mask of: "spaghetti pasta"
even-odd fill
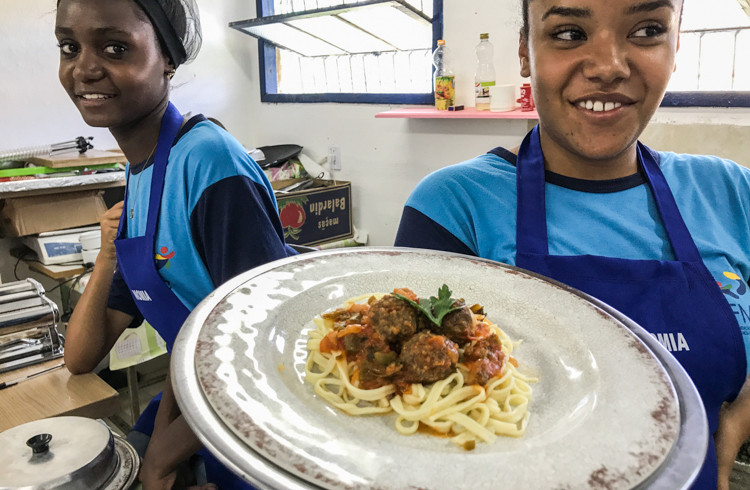
[[[351,415],[396,413],[395,428],[401,435],[413,434],[419,430],[450,437],[453,444],[472,450],[477,442],[493,443],[497,436],[520,437],[524,434],[530,417],[529,406],[532,395],[531,384],[538,380],[520,373],[512,353],[517,345],[475,305],[472,311],[459,302],[454,303],[451,311],[466,309],[453,315],[466,317],[464,330],[459,333],[445,322],[457,322],[446,315],[440,326],[414,317],[411,311],[398,312],[399,306],[393,295],[373,294],[349,299],[342,308],[314,317],[315,330],[310,331],[307,346],[309,352],[305,372],[306,380],[313,385],[315,393],[333,406]],[[385,310],[390,322],[395,317],[406,326],[383,325],[386,314],[375,311],[388,300]],[[410,361],[408,350],[418,343],[418,361]],[[410,362],[429,366],[410,366]]]

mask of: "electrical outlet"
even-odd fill
[[[342,169],[341,160],[340,148],[336,146],[329,146],[328,151],[328,157],[329,168],[333,171],[339,171]]]

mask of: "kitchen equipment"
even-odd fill
[[[0,382],[0,390],[5,389],[44,374],[52,371],[64,367],[64,363],[60,363],[60,364],[23,376],[7,381]]]
[[[209,449],[246,480],[261,487],[292,489],[315,488],[339,489],[356,487],[453,489],[491,488],[501,480],[504,486],[528,488],[586,488],[605,481],[608,488],[688,489],[700,469],[707,451],[708,427],[700,396],[682,367],[649,333],[610,307],[574,289],[522,269],[479,258],[425,250],[384,247],[314,251],[276,261],[246,272],[222,285],[194,309],[177,337],[172,354],[172,371],[178,402],[190,426]],[[423,297],[434,293],[445,282],[457,297],[482,304],[486,313],[513,339],[522,342],[514,353],[520,368],[540,379],[534,385],[527,433],[518,439],[500,437],[494,444],[480,444],[471,452],[452,446],[448,440],[424,434],[399,435],[393,427],[395,415],[353,417],[340,412],[315,395],[312,386],[304,381],[307,336],[314,316],[340,306],[348,298],[407,286]]]
[[[49,145],[44,145],[36,147],[19,148],[0,152],[0,162],[15,160],[26,160],[31,157],[46,156],[50,156],[61,153],[68,152],[72,150],[78,150],[79,154],[83,154],[88,150],[94,148],[90,142],[93,138],[80,136],[73,140],[63,142]]]
[[[66,229],[62,230],[45,232],[34,235],[22,237],[22,242],[36,253],[38,259],[42,264],[49,265],[59,264],[82,261],[82,247],[81,236],[88,233],[100,231],[100,226],[92,226]],[[88,239],[86,243],[91,243]]]
[[[281,165],[288,160],[297,156],[301,152],[302,148],[301,146],[294,144],[284,144],[280,145],[275,145],[258,147],[258,150],[262,151],[264,158],[256,161],[260,167],[264,169]]]
[[[81,244],[81,254],[83,263],[87,265],[90,264],[94,264],[99,252],[101,244],[101,229],[96,229],[96,230],[83,233],[78,237]]]
[[[79,490],[125,490],[130,488],[135,481],[140,467],[140,459],[133,447],[121,437],[112,433],[102,421],[80,417],[65,416],[42,419],[17,426],[0,433],[0,490],[20,488],[31,490],[52,489]]]
[[[39,363],[62,356],[64,339],[58,332],[57,328],[60,318],[57,305],[46,297],[43,286],[38,282],[30,278],[24,280],[0,285],[0,373],[25,366]]]

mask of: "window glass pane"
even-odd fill
[[[735,82],[734,89],[742,91],[750,91],[750,63],[736,63],[735,72]],[[750,30],[745,30],[740,33],[737,38],[737,54],[736,56],[738,60],[750,60]]]
[[[279,93],[302,93],[303,89],[302,84],[301,61],[298,54],[288,50],[277,49],[277,88]]]
[[[700,57],[699,90],[716,91],[723,91],[732,90],[733,74],[734,43],[735,33],[723,32],[719,32],[711,35],[706,34],[703,36],[701,53]]]
[[[341,91],[340,87],[339,78],[339,74],[337,65],[336,61],[338,57],[328,57],[324,59],[324,65],[326,77],[326,88],[325,92],[332,93],[338,93]]]
[[[366,76],[364,59],[365,55],[351,55],[353,93],[368,93],[367,77]]]
[[[314,10],[348,4],[358,4],[367,0],[274,0],[273,6],[274,10],[274,15],[296,12],[307,10]],[[433,7],[432,0],[406,0],[407,3],[411,5],[416,9],[423,12],[430,18],[433,16]],[[263,15],[269,15],[269,12],[264,12]]]
[[[741,7],[737,0],[685,0],[681,29],[685,31],[708,28],[722,28],[744,26],[750,26],[750,19]]]
[[[677,58],[677,68],[668,88],[670,92],[689,91],[748,91],[747,74],[750,69],[749,43],[750,27],[750,17],[742,8],[737,0],[685,0],[681,30],[680,48]]]
[[[429,48],[432,42],[432,26],[414,18],[393,7],[371,7],[348,12],[339,16],[375,35],[401,50],[405,50]]]
[[[428,17],[432,18],[434,10],[433,2],[430,0],[408,0],[406,1],[417,9],[425,13]]]
[[[316,37],[323,38],[328,42],[349,53],[364,53],[378,51],[385,51],[394,50],[394,47],[340,19],[335,16],[324,16],[304,19],[287,21],[289,24]]]
[[[281,23],[269,24],[243,27],[244,30],[255,35],[269,40],[279,46],[285,47],[306,56],[318,56],[340,54],[344,54],[344,51],[297,29]]]
[[[669,90],[676,91],[693,91],[698,90],[698,79],[696,75],[699,73],[699,34],[682,34],[680,41],[680,49],[677,54],[676,65],[677,68],[670,81]]]
[[[364,70],[367,75],[366,78],[366,82],[367,88],[365,92],[370,93],[378,93],[382,92],[381,87],[381,80],[379,70],[379,64],[377,55],[367,54],[363,56]]]
[[[336,57],[340,84],[340,91],[346,93],[350,93],[354,92],[352,78],[351,57],[347,56]]]
[[[382,93],[395,93],[396,83],[395,79],[396,77],[394,61],[394,52],[389,52],[387,53],[383,53],[377,56],[380,85],[380,89]]]

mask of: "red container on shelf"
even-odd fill
[[[521,111],[526,112],[533,111],[535,107],[533,100],[532,92],[530,84],[526,83],[521,86],[520,93],[520,98],[516,100],[521,104]]]

